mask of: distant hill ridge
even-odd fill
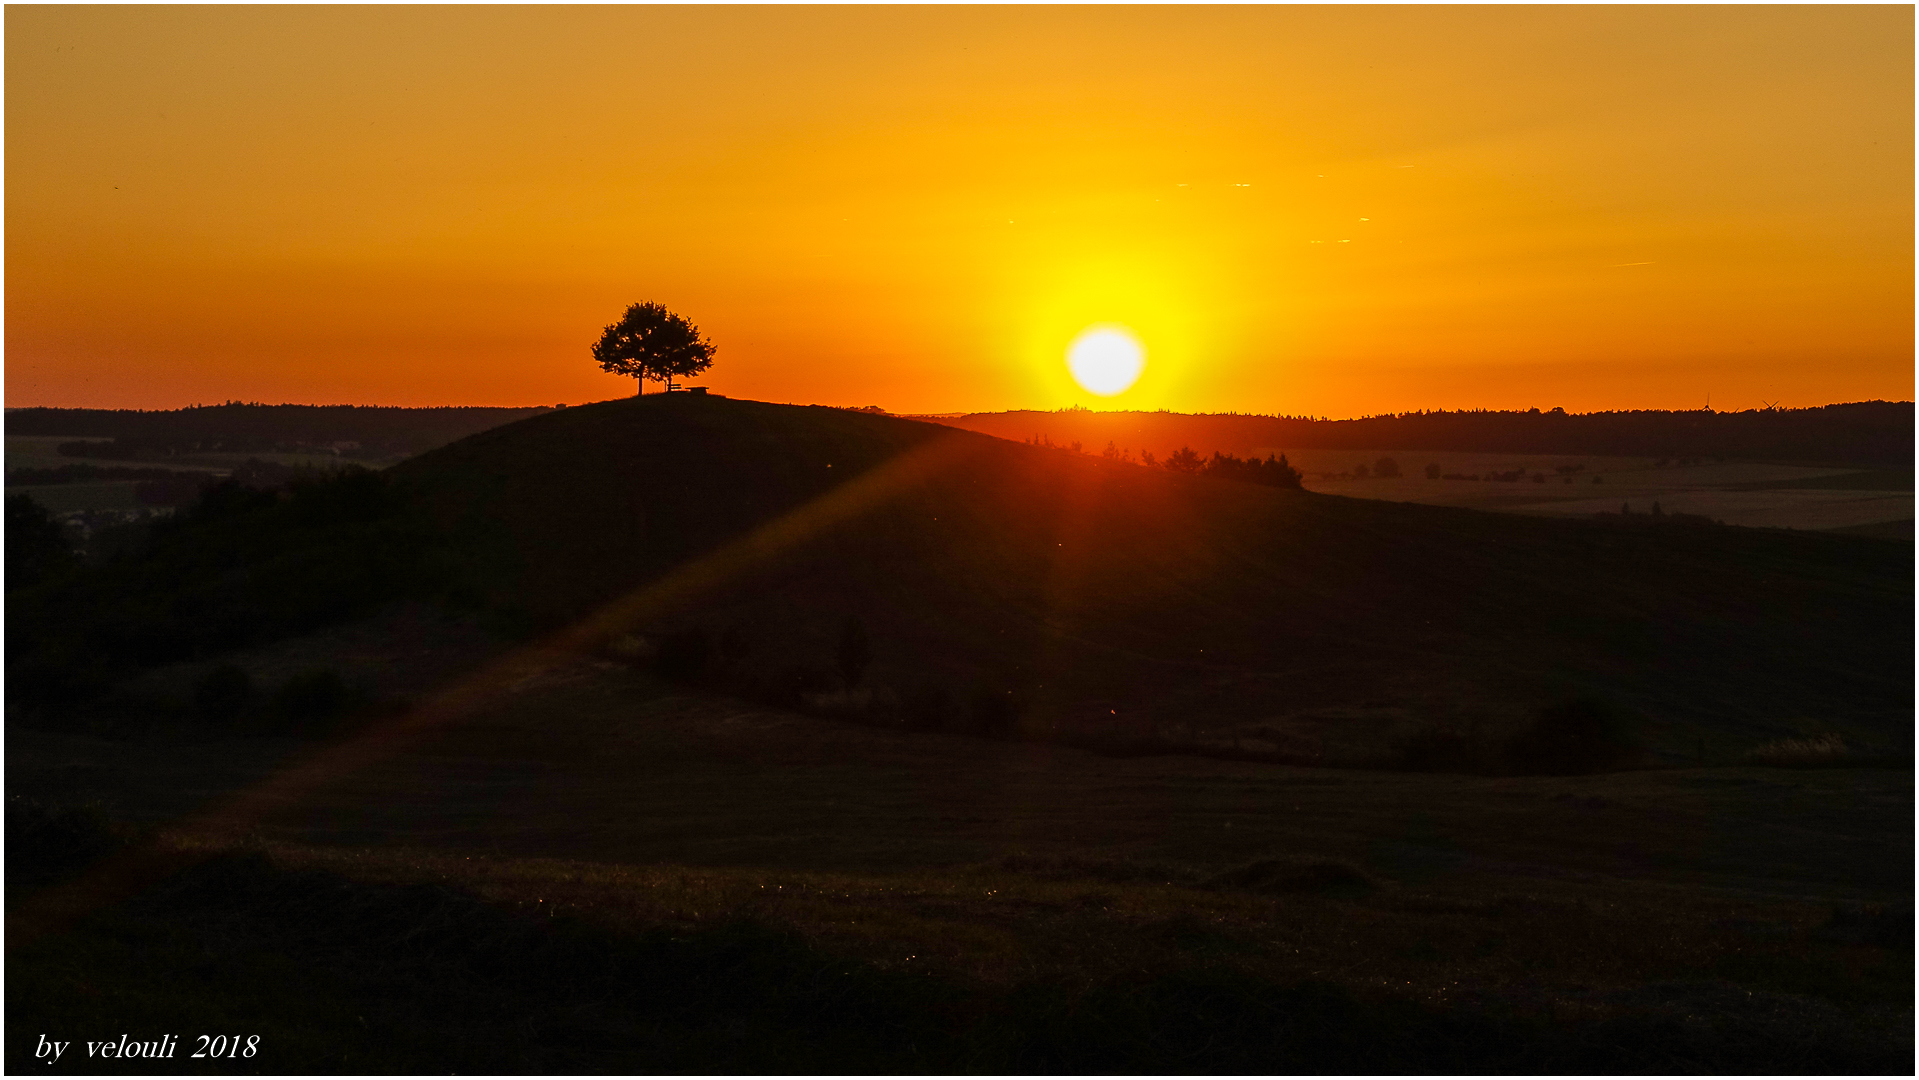
[[[1078,441],[1091,453],[1111,442],[1122,448],[1162,455],[1186,445],[1204,454],[1217,450],[1241,455],[1268,449],[1378,449],[1604,455],[1632,457],[1708,457],[1753,459],[1812,464],[1875,466],[1910,465],[1914,455],[1914,403],[1873,401],[1794,409],[1764,409],[1733,412],[1650,410],[1568,413],[1560,409],[1424,411],[1341,420],[1271,415],[1069,410],[978,413],[927,420],[1019,441],[1041,436],[1060,446]]]
[[[190,450],[253,452],[357,444],[358,457],[386,457],[416,454],[484,430],[554,410],[550,407],[421,407],[229,403],[172,410],[115,410],[48,408],[7,409],[4,417],[7,435],[65,436],[116,440],[130,448],[133,456],[162,455]]]
[[[1078,441],[1090,453],[1109,443],[1162,456],[1186,445],[1205,455],[1217,451],[1242,455],[1272,449],[1388,449],[1666,457],[1716,457],[1859,466],[1910,465],[1914,455],[1914,403],[1870,401],[1799,409],[1768,409],[1734,412],[1642,410],[1573,414],[1556,409],[1425,411],[1342,420],[1272,415],[1070,410],[930,415],[918,418],[1021,442],[1039,435],[1061,446]],[[550,407],[412,407],[230,403],[172,410],[8,409],[4,417],[8,434],[119,440],[124,458],[157,457],[194,449],[251,452],[357,444],[348,455],[372,458],[414,455],[491,428],[555,410]]]

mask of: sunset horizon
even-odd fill
[[[1915,1058],[1915,9],[1913,5],[13,6],[6,8],[5,651],[7,1072],[26,1074],[941,1076],[1912,1075]]]
[[[1913,398],[1911,10],[1903,8],[1157,9],[119,9],[28,7],[8,11],[7,405],[153,409],[228,399],[505,406],[616,398],[621,387],[586,361],[587,346],[626,304],[656,301],[698,323],[719,349],[708,385],[731,396],[930,413],[1069,407],[1358,416],[1426,408],[1729,409]],[[1068,370],[1073,341],[1101,325],[1133,336],[1144,362],[1127,385],[1093,393]],[[636,69],[605,61],[607,42],[667,42]]]

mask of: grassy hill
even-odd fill
[[[871,641],[872,665],[846,707],[904,724],[998,726],[1028,732],[1184,733],[1189,740],[1287,753],[1297,760],[1357,763],[1430,735],[1510,729],[1541,708],[1583,696],[1609,699],[1667,757],[1723,756],[1779,736],[1830,730],[1893,749],[1908,746],[1912,725],[1910,549],[1868,539],[1677,524],[1535,520],[1285,491],[1191,477],[879,415],[677,395],[621,400],[555,412],[469,437],[396,466],[394,476],[418,485],[454,546],[464,594],[532,632],[591,622],[601,639],[634,632],[655,646],[695,629],[713,644],[706,679],[830,696],[845,623],[857,618]]]
[[[1289,491],[1172,474],[881,416],[673,395],[565,410],[474,436],[380,474],[358,470],[268,493],[226,484],[102,564],[79,569],[32,504],[9,503],[6,1068],[17,1073],[67,1071],[95,1031],[258,1035],[250,1068],[282,1072],[1386,1073],[1901,1072],[1912,1068],[1911,769],[1785,769],[1736,759],[1760,740],[1839,729],[1856,742],[1910,740],[1911,547],[1873,540],[1661,522],[1531,519]],[[1575,776],[1443,774],[1471,725],[1578,724],[1580,694],[1613,699],[1676,767]],[[1153,729],[1197,754],[1112,755],[1044,742]],[[183,730],[124,721],[171,678],[191,692]],[[71,713],[28,714],[38,686],[124,687]],[[873,659],[856,687],[838,685],[848,618],[859,619]],[[345,731],[327,722],[369,671],[388,681]],[[1433,774],[1271,765],[1258,755],[1423,767]],[[858,727],[740,701],[743,694],[864,720]],[[489,621],[553,647],[508,647],[480,632]],[[65,1062],[44,1062],[41,1036],[76,1040]],[[142,1072],[151,1063],[90,1058],[79,1069]]]

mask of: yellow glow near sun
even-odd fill
[[[1067,364],[1075,380],[1089,392],[1103,396],[1112,396],[1124,392],[1137,381],[1145,365],[1145,352],[1138,340],[1125,328],[1114,326],[1094,326],[1083,331],[1073,342],[1067,351]]]

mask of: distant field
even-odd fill
[[[222,475],[251,460],[298,467],[335,468],[343,463],[341,458],[332,454],[262,452],[190,454],[150,461],[113,462],[58,454],[58,445],[75,441],[110,441],[66,436],[7,436],[5,440],[5,468],[10,469],[54,469],[83,462],[109,466],[118,464],[211,472]],[[51,512],[140,509],[144,505],[134,496],[136,481],[99,481],[81,483],[8,488],[7,494],[26,494]],[[382,468],[392,462],[355,462],[365,467]]]
[[[6,488],[6,495],[25,494],[52,513],[99,510],[137,510],[145,506],[136,496],[137,481],[103,481],[86,483]]]
[[[232,467],[252,460],[297,466],[333,467],[343,462],[339,455],[330,453],[261,451],[190,453],[160,458],[121,462],[104,462],[91,458],[66,456],[58,453],[58,446],[64,443],[83,441],[108,443],[112,440],[65,436],[6,436],[6,468],[51,468],[87,461],[104,464],[123,464],[180,468],[219,469]],[[391,462],[362,462],[356,463],[377,466]]]
[[[57,448],[60,444],[77,441],[94,441],[104,444],[112,441],[104,439],[84,439],[73,436],[24,436],[6,435],[5,440],[5,468],[56,468],[83,460],[58,454]]]
[[[1393,450],[1341,451],[1287,451],[1290,460],[1304,471],[1309,490],[1352,497],[1560,517],[1576,517],[1619,511],[1623,502],[1635,513],[1648,513],[1656,500],[1664,513],[1699,514],[1733,525],[1821,530],[1914,520],[1913,471],[1819,468],[1736,461],[1684,466],[1655,464],[1656,459],[1547,455],[1479,454]],[[1322,479],[1320,473],[1349,472],[1357,464],[1371,465],[1383,456],[1395,459],[1403,475],[1396,479]],[[1527,473],[1528,479],[1512,482],[1425,479],[1426,465],[1439,464],[1443,474]],[[1557,469],[1577,465],[1570,482]],[[1534,483],[1532,474],[1544,474],[1545,483]]]

